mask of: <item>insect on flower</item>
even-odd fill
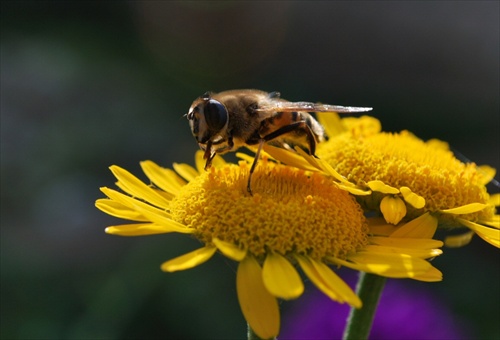
[[[259,145],[249,175],[247,189],[251,195],[251,177],[257,164],[264,142],[286,148],[297,146],[305,148],[311,155],[315,155],[316,143],[325,140],[324,129],[308,112],[332,112],[345,113],[369,111],[373,108],[361,107],[348,107],[307,102],[290,102],[280,98],[280,92],[266,92],[258,90],[231,90],[218,93],[207,92],[193,102],[187,116],[193,135],[204,152],[204,157],[206,161],[205,170],[209,169],[212,161],[216,154],[223,154],[235,150],[244,145]]]

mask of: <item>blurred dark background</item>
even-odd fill
[[[185,236],[165,235],[137,238],[124,238],[103,234],[104,227],[121,222],[94,209],[94,200],[101,197],[99,186],[113,186],[114,180],[107,167],[114,163],[140,175],[139,161],[149,159],[168,167],[174,162],[192,162],[196,146],[183,115],[196,97],[208,90],[251,88],[281,92],[285,99],[315,101],[341,105],[372,106],[386,131],[410,130],[423,139],[438,138],[448,141],[456,150],[477,163],[500,167],[499,46],[499,1],[385,2],[211,2],[1,1],[1,339],[245,338],[245,326],[236,298],[234,264],[218,256],[198,268],[174,274],[161,273],[160,263],[197,247],[199,243]],[[434,262],[444,273],[444,281],[436,284],[400,281],[409,292],[416,288],[415,299],[423,299],[422,288],[429,292],[429,298],[444,305],[457,328],[464,327],[472,338],[500,338],[499,251],[476,237],[467,248],[449,250]],[[282,304],[284,328],[287,321],[287,311],[305,302],[305,298]]]

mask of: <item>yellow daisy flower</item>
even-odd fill
[[[107,227],[106,233],[127,236],[135,236],[174,232],[190,234],[203,243],[202,247],[163,263],[160,269],[170,272],[192,268],[205,262],[218,251],[228,258],[239,262],[236,277],[237,294],[243,314],[251,328],[258,336],[265,339],[277,336],[279,332],[280,317],[277,299],[295,299],[302,294],[304,287],[296,264],[316,286],[333,300],[359,308],[363,303],[344,281],[327,265],[332,264],[393,278],[411,278],[424,281],[441,281],[442,274],[426,260],[441,254],[442,242],[430,239],[423,233],[414,233],[412,224],[405,226],[406,234],[398,236],[391,235],[391,227],[383,223],[368,223],[360,206],[348,192],[340,189],[328,178],[319,172],[313,173],[268,161],[263,157],[254,173],[252,182],[253,196],[249,195],[246,188],[250,165],[245,161],[240,161],[238,165],[225,163],[220,157],[215,157],[212,169],[203,172],[203,153],[199,151],[196,155],[196,168],[183,164],[174,164],[174,170],[162,168],[150,161],[141,162],[141,167],[152,183],[147,185],[122,168],[112,165],[111,170],[118,180],[117,185],[124,193],[104,187],[100,189],[108,197],[96,201],[97,208],[113,216],[138,222]]]
[[[308,162],[308,166],[313,166],[337,178],[342,177],[360,190],[370,191],[363,196],[358,196],[358,200],[366,210],[380,211],[387,222],[396,225],[402,221],[407,221],[427,213],[439,221],[440,226],[451,228],[459,226],[470,228],[469,232],[462,235],[448,237],[445,242],[446,246],[457,247],[467,244],[474,233],[496,247],[500,247],[500,216],[496,214],[495,206],[500,206],[500,194],[490,196],[485,186],[495,176],[495,169],[487,166],[478,167],[473,163],[461,163],[449,149],[447,143],[437,140],[423,141],[407,131],[396,133],[381,132],[380,122],[372,117],[339,119],[336,115],[329,113],[319,113],[319,119],[331,137],[328,141],[319,145],[316,153],[319,159],[307,155],[299,150]]]

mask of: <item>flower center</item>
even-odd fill
[[[362,247],[367,243],[367,227],[365,218],[360,207],[348,193],[337,188],[329,179],[318,173],[309,174],[301,170],[273,163],[262,158],[252,177],[253,197],[246,191],[249,169],[248,163],[242,162],[237,165],[228,164],[218,168],[212,168],[187,184],[171,202],[170,211],[175,220],[197,230],[196,237],[209,245],[214,237],[246,248],[258,258],[270,250],[285,255],[292,253],[305,254],[319,260],[327,255],[341,257]]]
[[[395,134],[387,133],[380,133],[362,138],[353,138],[347,133],[331,139],[326,143],[320,144],[317,154],[353,183],[360,185],[372,180],[380,180],[387,184],[396,188],[407,186],[414,192],[426,199],[426,210],[434,211],[456,207],[476,202],[487,203],[489,196],[485,187],[482,183],[482,175],[478,172],[475,164],[465,164],[456,159],[451,152],[446,148],[422,141],[407,131]],[[492,214],[491,209],[485,209],[470,218],[475,219]]]

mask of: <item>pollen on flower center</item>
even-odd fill
[[[179,194],[171,201],[170,212],[175,220],[197,230],[195,236],[209,245],[214,237],[246,248],[257,257],[270,251],[286,255],[291,253],[302,254],[318,259],[328,256],[341,257],[362,247],[367,244],[367,227],[365,218],[360,207],[348,193],[339,189],[329,179],[318,173],[309,174],[303,171],[273,163],[262,159],[253,175],[252,182],[253,197],[246,190],[249,168],[248,163],[242,162],[237,165],[228,164],[202,174],[184,186]]]
[[[476,202],[487,203],[489,196],[485,187],[482,183],[482,174],[478,172],[475,164],[465,164],[456,159],[448,149],[435,143],[427,143],[419,139],[407,131],[395,134],[387,133],[373,134],[364,138],[355,138],[348,134],[338,136],[319,146],[317,154],[322,159],[333,165],[335,169],[355,184],[362,185],[371,180],[379,180],[395,188],[408,187],[415,193],[426,198],[426,211],[436,211],[456,207]],[[495,208],[491,207],[467,217],[472,220],[476,220],[482,216],[490,216]]]

